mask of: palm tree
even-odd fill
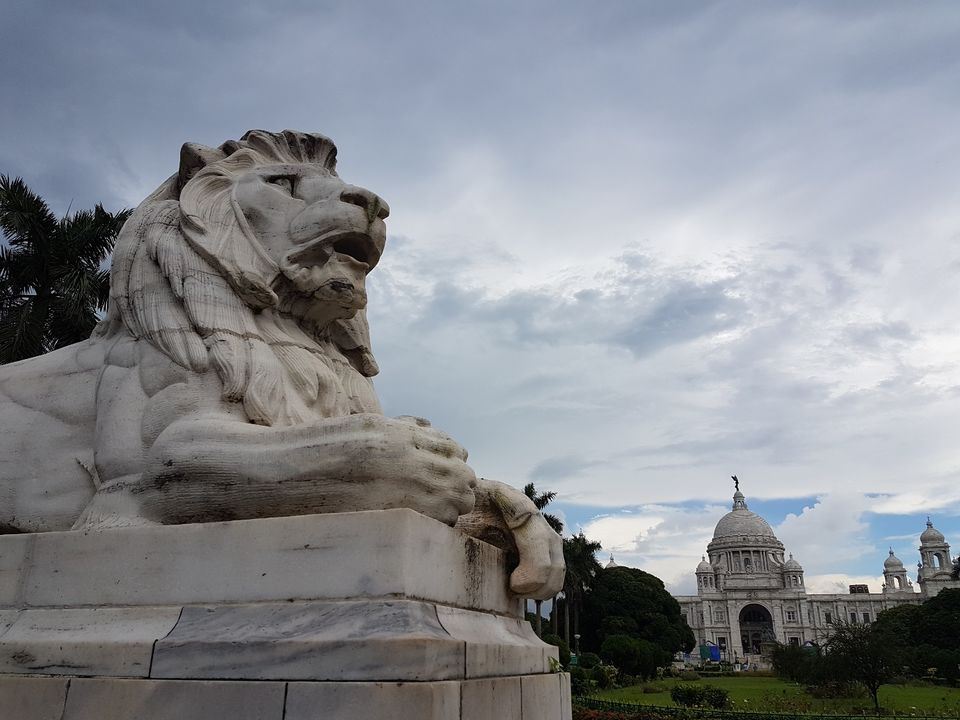
[[[526,485],[523,489],[524,494],[530,499],[541,513],[548,524],[559,536],[563,531],[563,524],[561,520],[554,515],[542,512],[545,507],[556,497],[556,491],[551,491],[537,492],[535,484],[531,482]],[[535,630],[538,636],[542,634],[542,621],[541,616],[542,600],[535,600]],[[556,607],[556,596],[553,597],[553,607]]]
[[[0,364],[28,358],[86,339],[99,321],[98,311],[106,309],[109,290],[109,272],[101,266],[111,251],[120,229],[131,212],[126,210],[111,214],[98,204],[92,211],[80,211],[57,220],[43,199],[29,189],[22,179],[0,175],[0,230],[6,243],[0,246]]]
[[[579,634],[579,614],[582,607],[583,595],[588,590],[597,574],[602,568],[595,555],[602,549],[601,543],[587,539],[581,530],[578,534],[564,540],[564,557],[566,565],[566,573],[564,582],[565,610],[565,620],[564,637],[569,645],[570,640],[569,623],[569,608],[573,606],[574,618],[574,635]]]
[[[563,522],[558,518],[551,514],[542,512],[545,507],[556,498],[557,493],[553,491],[537,492],[534,483],[530,482],[523,489],[524,494],[530,499],[541,513],[546,521],[557,534],[562,534],[563,530]]]

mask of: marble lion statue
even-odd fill
[[[0,367],[0,532],[36,532],[153,524],[172,524],[407,507],[503,547],[517,558],[509,583],[517,595],[546,598],[561,588],[564,571],[561,542],[528,498],[508,485],[476,478],[460,445],[422,419],[384,417],[370,378],[378,373],[366,320],[365,276],[377,265],[385,245],[388,204],[369,190],[343,182],[336,173],[336,146],[316,133],[252,131],[215,149],[188,143],[182,147],[179,169],[138,207],[120,233],[113,257],[109,311],[90,339],[31,360]]]

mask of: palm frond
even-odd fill
[[[0,175],[0,229],[10,246],[0,246],[0,363],[26,358],[88,338],[99,319],[98,312],[106,309],[109,298],[109,272],[102,266],[112,250],[120,230],[132,211],[126,210],[111,214],[99,204],[92,210],[81,210],[57,220],[45,202],[20,179]]]
[[[48,328],[50,350],[68,345],[88,339],[99,320],[97,313],[88,303],[80,302],[69,296],[55,297],[51,303],[51,310],[48,320]]]
[[[49,349],[44,337],[47,317],[49,309],[46,303],[35,297],[25,297],[8,303],[0,312],[0,363],[13,362],[43,354]]]
[[[0,228],[9,243],[13,246],[42,243],[55,232],[57,221],[44,200],[30,190],[21,178],[12,179],[5,175],[0,175]]]

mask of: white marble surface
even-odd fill
[[[558,658],[558,650],[553,646],[542,643],[526,620],[510,619],[451,607],[437,606],[437,613],[440,623],[450,635],[465,642],[466,678],[475,678],[505,675],[519,675],[550,672],[549,658]]]
[[[344,680],[440,680],[464,677],[464,643],[448,635],[438,621],[434,604],[407,601],[331,602],[264,604],[216,607],[187,607],[173,632],[157,643],[153,663],[152,678],[206,678]]]
[[[56,608],[23,610],[4,634],[0,635],[0,673],[39,673],[51,675],[66,675],[147,677],[150,669],[154,643],[172,630],[180,615],[180,607],[148,607],[104,608],[70,609]]]
[[[0,719],[5,720],[62,720],[65,701],[69,681],[65,678],[19,677],[0,676]]]
[[[14,609],[0,609],[0,640],[9,628],[10,628],[22,611]]]
[[[472,680],[464,681],[461,687],[461,720],[518,720],[522,719],[521,694],[521,677],[504,677]],[[548,718],[549,714],[541,717]]]
[[[561,689],[561,711],[560,720],[572,720],[572,702],[571,681],[569,673],[560,673],[559,677]]]
[[[109,678],[49,678],[0,675],[0,719],[7,720],[357,720],[570,720],[569,677],[563,674],[461,681],[403,682],[307,682],[168,680]]]
[[[62,720],[283,720],[284,683],[258,682],[159,681],[105,678],[91,679],[78,678],[71,680]]]
[[[562,713],[562,686],[560,673],[550,675],[529,675],[521,677],[521,718],[554,718],[560,720]]]
[[[9,564],[0,607],[164,605],[388,597],[427,599],[449,605],[517,616],[522,603],[509,593],[503,552],[411,510],[390,510],[276,518],[228,522],[0,536],[0,561],[19,557],[20,566]]]
[[[16,606],[20,603],[22,590],[22,579],[28,566],[27,559],[36,536],[32,534],[18,535],[0,535],[0,607],[7,606]]]
[[[289,683],[284,720],[328,720],[335,718],[373,720],[401,720],[408,718],[419,720],[460,720],[460,685],[456,682],[429,682],[425,683]]]

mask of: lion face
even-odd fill
[[[386,230],[384,219],[389,215],[389,207],[380,197],[366,189],[345,183],[322,166],[315,164],[272,164],[255,168],[235,180],[234,199],[258,242],[282,272],[274,285],[281,302],[280,309],[300,317],[315,326],[322,326],[336,319],[347,319],[366,307],[365,277],[379,260],[385,244]]]
[[[379,371],[371,350],[366,316],[365,276],[378,262],[385,245],[387,205],[373,192],[344,183],[336,174],[336,145],[321,135],[288,131],[277,133],[255,130],[215,148],[189,143],[182,146],[179,171],[142,203],[121,232],[113,258],[110,328],[145,339],[180,366],[198,374],[214,370],[222,383],[222,399],[242,403],[250,422],[278,426],[309,422],[311,418],[380,411],[369,379]]]

